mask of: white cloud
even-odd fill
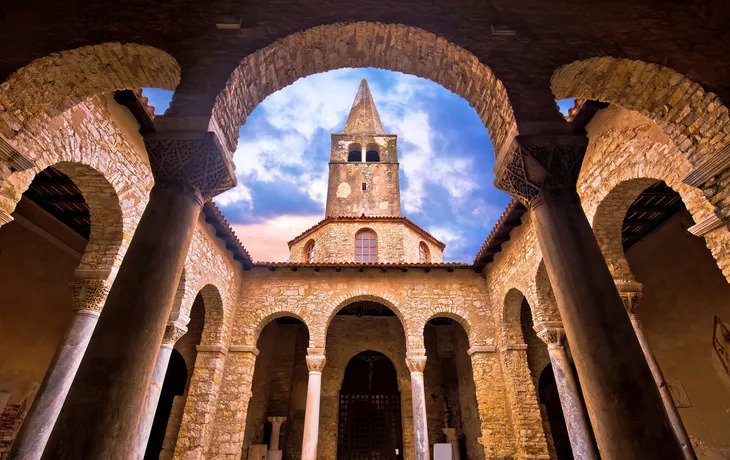
[[[467,242],[462,231],[453,227],[443,226],[436,226],[428,229],[428,232],[432,234],[436,238],[446,244],[446,253],[452,253],[457,252],[466,246]]]
[[[250,189],[246,185],[239,181],[236,187],[233,188],[214,198],[214,200],[218,205],[225,206],[238,202],[245,203],[250,210],[253,205],[253,201]]]

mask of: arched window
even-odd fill
[[[315,242],[316,241],[312,240],[306,244],[304,252],[305,260],[306,263],[312,263],[314,262],[315,250]]]
[[[377,241],[375,232],[370,229],[362,229],[356,234],[355,243],[355,262],[377,262]]]
[[[351,144],[348,148],[348,162],[362,162],[362,148],[360,144]]]
[[[419,245],[419,259],[421,263],[428,263],[431,261],[429,248],[428,247],[424,242],[420,242]]]
[[[378,144],[369,144],[367,145],[366,156],[366,162],[380,162],[379,149],[377,145]]]

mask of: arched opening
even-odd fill
[[[187,381],[187,370],[185,361],[179,351],[173,349],[170,358],[167,370],[161,391],[160,396],[144,458],[147,460],[156,460],[160,458],[160,453],[162,450],[168,423],[172,412],[175,398],[183,395],[184,393]]]
[[[249,403],[242,450],[242,458],[251,458],[254,452],[266,452],[271,438],[272,425],[267,421],[268,417],[282,416],[286,418],[280,429],[280,439],[278,449],[282,451],[283,458],[299,458],[301,454],[308,379],[308,371],[305,359],[309,342],[309,332],[307,326],[300,320],[292,316],[279,316],[264,326],[258,338],[257,347],[259,354],[256,360],[251,390],[253,395]]]
[[[540,374],[538,384],[538,396],[548,420],[551,430],[551,435],[555,452],[557,459],[574,459],[573,455],[558,391],[557,385],[551,364],[548,364]]]
[[[632,277],[642,285],[640,303],[631,305],[640,325],[639,333],[643,333],[660,368],[678,412],[700,458],[725,455],[730,449],[730,425],[714,422],[726,416],[726,408],[730,406],[730,374],[726,366],[727,348],[723,344],[723,330],[715,325],[716,318],[725,323],[730,322],[730,287],[703,239],[692,235],[687,229],[695,223],[679,195],[663,182],[649,179],[640,179],[618,184],[604,200],[624,205],[617,211],[619,222],[610,232],[600,230],[606,248],[615,248],[616,257],[623,256]]]
[[[430,320],[424,327],[424,338],[427,360],[424,377],[429,440],[431,444],[453,442],[452,449],[459,449],[460,458],[469,459],[484,459],[484,449],[479,443],[479,439],[482,435],[479,416],[477,409],[476,390],[471,361],[467,351],[470,347],[466,331],[459,322],[447,317],[437,317]]]
[[[304,259],[306,263],[313,263],[315,258],[315,256],[316,244],[314,240],[310,240],[305,246],[304,251]]]
[[[73,163],[60,163],[39,172],[23,194],[12,215],[13,220],[0,227],[0,287],[4,293],[0,311],[0,388],[9,397],[3,411],[3,420],[9,420],[0,426],[0,438],[12,439],[31,405],[52,359],[74,317],[76,308],[102,309],[105,293],[93,301],[79,298],[75,301],[70,286],[80,269],[98,278],[90,283],[105,283],[119,255],[122,242],[122,216],[117,195],[102,173],[86,165]]]
[[[362,148],[360,144],[351,144],[348,148],[348,162],[362,162]]]
[[[366,162],[380,162],[380,150],[377,144],[368,144],[366,150]]]
[[[357,232],[355,238],[355,261],[358,262],[373,263],[377,262],[377,256],[378,252],[377,243],[377,237],[375,232],[371,229],[365,228],[367,229],[362,229]]]
[[[373,458],[392,459],[401,458],[402,446],[401,405],[396,369],[391,361],[382,353],[369,350],[357,354],[347,363],[339,399],[339,418],[337,458],[343,460],[354,460],[364,458]]]
[[[402,458],[413,449],[412,407],[411,403],[410,374],[405,364],[406,344],[404,329],[395,312],[382,303],[374,300],[356,300],[343,306],[332,317],[327,329],[325,351],[327,360],[322,377],[322,397],[318,454],[322,458]],[[378,439],[384,444],[382,449],[367,454],[366,450],[374,445],[363,430],[367,427],[377,430]],[[341,419],[343,411],[348,414],[356,403],[355,413],[345,420]],[[360,382],[348,381],[348,373],[362,377]],[[373,361],[373,374],[370,373],[370,364],[362,357]],[[379,410],[372,409],[374,403]],[[353,416],[357,420],[353,426]],[[348,437],[340,439],[341,434]]]
[[[419,245],[419,261],[422,263],[427,263],[431,262],[431,258],[430,251],[427,244],[424,242],[420,242]]]

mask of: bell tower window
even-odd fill
[[[380,160],[379,149],[377,145],[375,144],[370,144],[367,146],[366,153],[366,162],[379,162]]]
[[[358,144],[351,144],[348,149],[348,162],[362,162],[362,147]]]

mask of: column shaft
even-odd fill
[[[305,411],[304,430],[302,445],[302,453],[301,460],[316,460],[317,456],[317,452],[319,421],[322,371],[326,360],[324,354],[309,354],[306,358],[309,371],[309,376]]]
[[[136,429],[183,266],[202,205],[202,199],[197,189],[189,185],[162,182],[155,185],[150,193],[150,200],[142,216],[110,292],[102,315],[77,374],[76,378],[49,441],[47,458],[60,459],[94,458],[125,459],[133,449]]]
[[[413,426],[414,430],[414,438],[415,460],[430,460],[430,448],[428,434],[424,378],[423,372],[426,364],[426,356],[420,355],[410,355],[405,358],[410,371],[412,394]]]
[[[78,310],[73,313],[70,325],[57,349],[29,411],[13,444],[8,459],[36,460],[40,459],[47,443],[88,345],[99,317],[99,312],[85,310]]]
[[[543,190],[541,199],[532,206],[538,240],[578,371],[589,415],[593,425],[600,454],[605,459],[682,459],[681,450],[669,427],[659,393],[630,322],[592,230],[585,216],[575,189],[566,187]]]
[[[130,452],[130,458],[143,459],[149,439],[162,388],[167,371],[173,347],[167,343],[160,347],[157,358],[141,415],[140,416],[135,435],[135,441],[132,452]]]
[[[630,319],[636,335],[660,393],[664,407],[676,437],[682,449],[686,460],[694,460],[697,458],[686,430],[667,386],[665,380],[644,333],[640,323],[635,314],[629,314]]]
[[[548,345],[548,349],[550,358],[569,437],[574,458],[585,460],[599,460],[595,447],[591,426],[586,416],[575,376],[565,350],[563,346]]]

